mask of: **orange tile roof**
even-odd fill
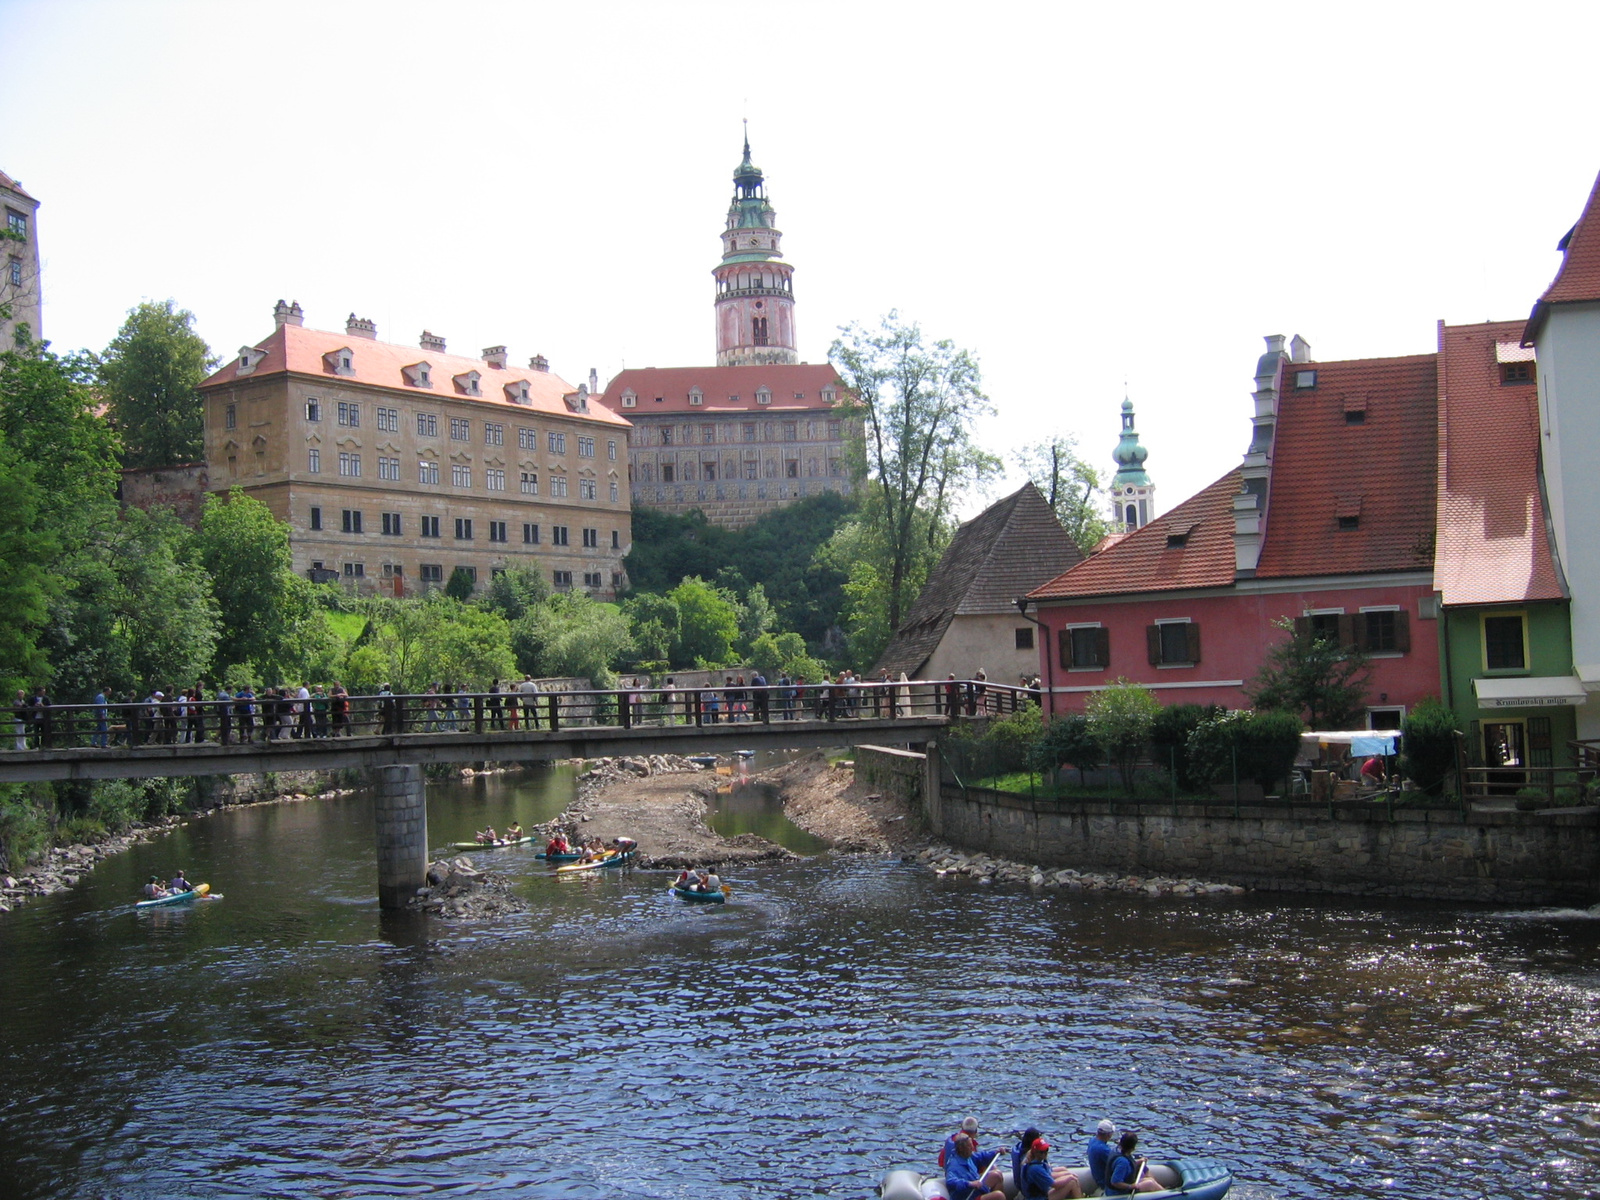
[[[1241,491],[1241,473],[1237,468],[1169,512],[1096,553],[1068,571],[1028,594],[1038,600],[1112,595],[1231,585],[1235,577],[1233,497]],[[1169,547],[1168,537],[1189,531],[1183,547]]]
[[[1439,323],[1439,423],[1437,528],[1434,586],[1447,606],[1561,599],[1564,593],[1550,550],[1539,484],[1540,429],[1535,384],[1501,385],[1496,343],[1515,340],[1522,323],[1506,322],[1451,326]]]
[[[1522,341],[1530,344],[1537,336],[1547,315],[1548,306],[1553,304],[1600,300],[1600,177],[1597,177],[1584,209],[1577,222],[1557,246],[1563,252],[1563,260],[1551,284],[1535,304],[1523,332]]]
[[[1434,354],[1394,358],[1306,363],[1316,371],[1316,387],[1302,390],[1293,387],[1294,370],[1286,370],[1274,440],[1272,473],[1258,577],[1296,577],[1331,574],[1405,571],[1431,568],[1433,557],[1438,396]],[[1364,408],[1366,416],[1361,424],[1348,424],[1345,412]],[[1340,516],[1360,516],[1357,529],[1339,529]]]
[[[810,364],[801,363],[754,366],[716,366],[627,369],[617,375],[605,389],[602,404],[625,415],[670,412],[824,410],[833,407],[822,399],[823,388],[832,388],[842,400],[845,392],[837,371],[830,363]],[[638,399],[636,410],[622,408],[622,392],[631,387]],[[771,392],[772,404],[757,406],[754,395],[763,386]],[[698,386],[704,399],[699,407],[689,404],[690,391]]]
[[[265,352],[264,358],[247,374],[238,374],[239,359],[230,359],[200,385],[202,389],[287,372],[386,388],[424,397],[429,396],[588,419],[623,427],[629,423],[591,398],[587,413],[573,413],[562,398],[578,389],[555,374],[530,368],[493,369],[482,360],[285,323],[254,347]],[[353,375],[336,375],[327,369],[323,356],[342,347],[352,350]],[[410,386],[402,368],[424,362],[429,363],[432,389]],[[481,396],[462,395],[452,384],[453,377],[472,371],[478,372]],[[511,403],[503,388],[518,381],[528,382],[529,404]]]
[[[7,175],[3,172],[0,172],[0,186],[8,189],[18,194],[31,200],[35,198],[30,195],[18,182]]]

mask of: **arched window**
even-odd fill
[[[756,317],[752,322],[754,344],[758,346],[768,345],[768,322],[766,317]]]
[[[1132,528],[1138,527],[1137,515],[1137,511],[1134,506],[1130,505],[1125,509],[1125,524]]]

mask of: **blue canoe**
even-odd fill
[[[554,863],[574,862],[582,857],[581,852],[551,854],[540,852],[535,855],[536,859]]]
[[[669,890],[683,900],[695,903],[723,903],[726,899],[726,891],[722,889],[706,892],[680,887],[673,885]]]
[[[1180,1157],[1148,1162],[1150,1177],[1163,1185],[1163,1190],[1137,1194],[1138,1200],[1221,1200],[1231,1188],[1233,1177],[1230,1169],[1214,1159],[1197,1157]],[[888,1171],[879,1189],[881,1200],[947,1200],[948,1194],[942,1175],[926,1175],[913,1168]],[[1067,1163],[1068,1167],[1086,1181],[1091,1178],[1087,1165]],[[1006,1194],[1015,1194],[1008,1164],[1002,1171]],[[1008,1155],[1003,1153],[998,1163],[1008,1163]]]
[[[609,852],[601,859],[588,862],[574,862],[557,868],[557,873],[568,873],[607,869],[622,866],[633,859],[636,850],[631,849],[621,852]]]

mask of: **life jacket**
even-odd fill
[[[1126,1161],[1129,1165],[1129,1175],[1135,1175],[1137,1171],[1132,1158],[1128,1155],[1118,1151],[1112,1155],[1107,1164],[1107,1176],[1106,1191],[1108,1195],[1130,1195],[1134,1193],[1130,1186],[1126,1191],[1119,1186],[1115,1186],[1110,1182],[1115,1176],[1117,1172],[1117,1164],[1122,1161]]]

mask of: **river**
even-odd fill
[[[887,1166],[930,1162],[943,1135],[969,1111],[995,1136],[1030,1122],[1075,1148],[1102,1115],[1141,1132],[1148,1151],[1208,1153],[1235,1167],[1235,1197],[1476,1197],[1528,1190],[1550,1198],[1600,1195],[1599,911],[1506,912],[1484,907],[1253,895],[1195,901],[1029,891],[945,878],[886,857],[823,857],[738,870],[730,904],[690,908],[665,893],[659,872],[553,879],[522,849],[486,855],[531,903],[527,913],[480,924],[429,923],[377,909],[370,800],[360,797],[223,811],[101,865],[79,886],[0,919],[0,1189],[4,1198],[343,1197],[868,1197]],[[438,847],[484,825],[547,820],[570,800],[571,775],[555,771],[431,787],[430,839]],[[138,914],[128,904],[145,875],[180,866],[225,894],[221,901]],[[807,843],[754,793],[739,793],[715,820]]]

